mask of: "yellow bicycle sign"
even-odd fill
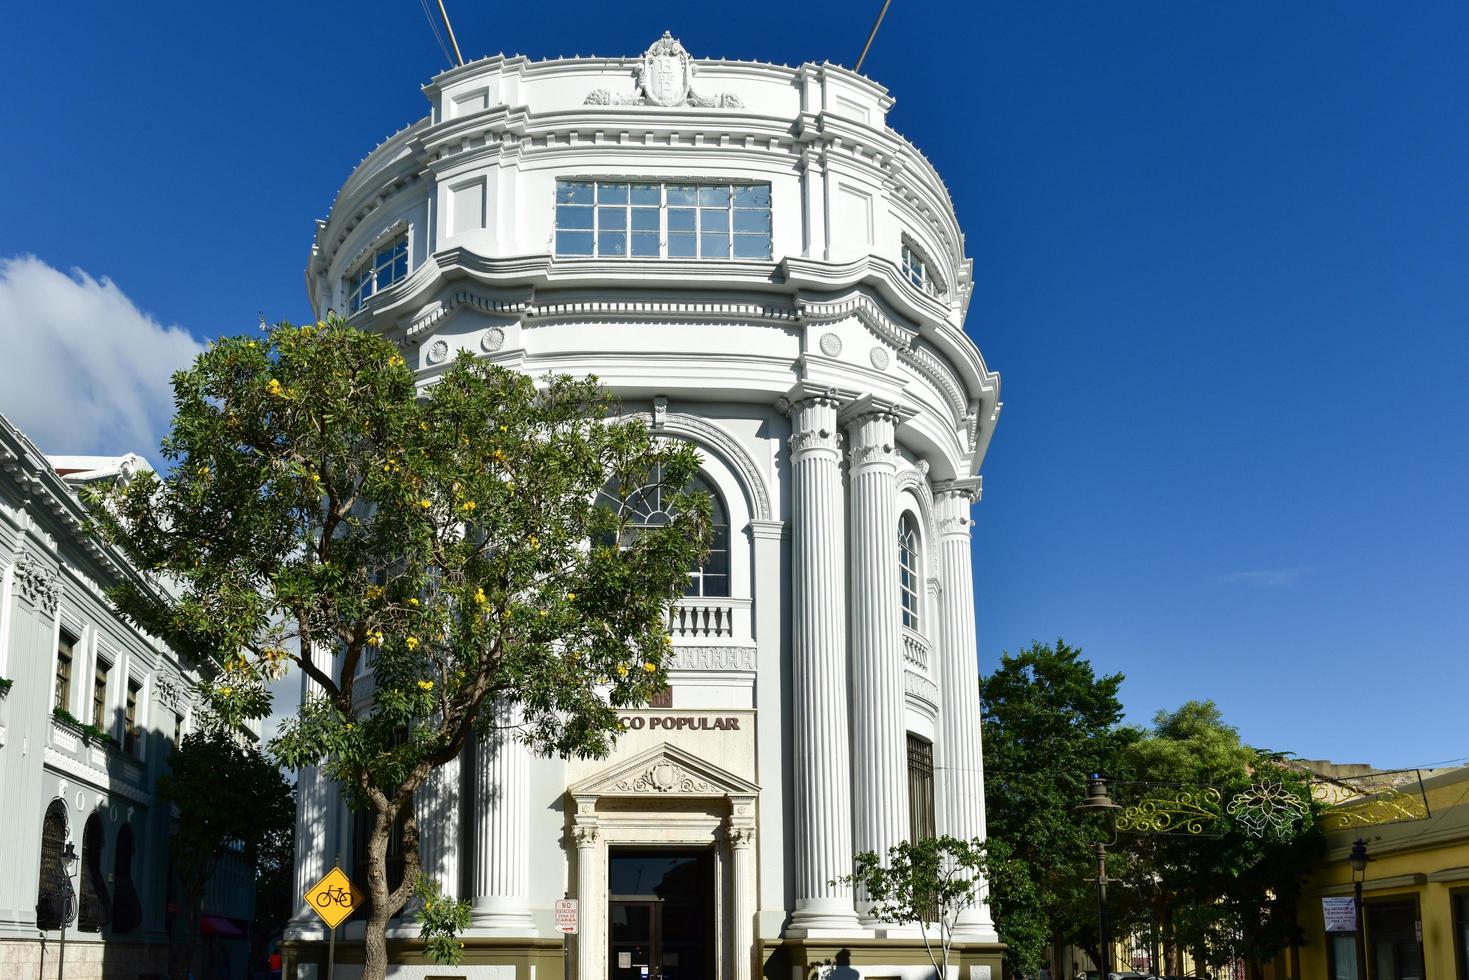
[[[362,904],[365,897],[338,866],[331,871],[305,893],[304,899],[309,907],[315,911],[329,927],[334,929]]]

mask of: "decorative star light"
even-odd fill
[[[1234,796],[1228,804],[1227,810],[1244,832],[1256,838],[1285,839],[1307,819],[1309,812],[1307,804],[1302,798],[1277,781],[1267,780],[1252,785]]]

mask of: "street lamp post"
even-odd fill
[[[73,867],[77,860],[77,853],[72,842],[68,840],[62,853],[62,864],[66,878],[61,915],[60,936],[58,959],[58,978],[64,977],[64,962],[67,925],[73,917],[75,909],[74,896],[71,887],[71,880],[74,874]]]
[[[1097,875],[1098,913],[1101,980],[1110,980],[1112,957],[1106,910],[1106,887],[1109,882],[1106,873],[1106,850],[1109,845],[1115,845],[1118,840],[1115,816],[1120,806],[1111,801],[1107,793],[1105,779],[1094,773],[1087,781],[1087,799],[1075,808],[1085,814],[1100,813],[1106,817],[1111,831],[1110,841],[1097,841],[1095,848]]]
[[[1367,853],[1365,840],[1359,837],[1354,841],[1349,857],[1353,877],[1357,959],[1361,976],[1358,980],[1370,980],[1370,971],[1367,959],[1364,929],[1363,892],[1366,866],[1371,859]]]

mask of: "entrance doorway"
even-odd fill
[[[608,976],[613,980],[707,980],[715,975],[715,899],[713,850],[707,848],[698,850],[642,849],[612,849],[609,853],[609,915]]]

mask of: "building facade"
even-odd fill
[[[1469,767],[1458,767],[1351,800],[1327,810],[1328,848],[1326,856],[1305,885],[1298,918],[1304,934],[1304,946],[1279,956],[1274,975],[1302,980],[1466,980],[1469,976]],[[1362,839],[1368,860],[1362,871],[1354,873],[1350,860],[1353,842]],[[1325,910],[1333,903],[1345,904],[1349,914],[1329,919]],[[1351,907],[1358,879],[1363,886],[1360,918]]]
[[[667,34],[639,57],[531,60],[500,55],[448,70],[425,87],[430,114],[382,143],[356,168],[318,229],[306,276],[313,308],[394,338],[428,384],[460,350],[527,372],[595,375],[661,435],[697,446],[718,523],[712,552],[672,611],[671,693],[662,704],[624,713],[625,732],[609,759],[543,759],[515,741],[476,745],[420,794],[425,868],[475,910],[462,968],[428,966],[411,946],[417,926],[405,920],[391,949],[396,977],[576,977],[581,980],[805,975],[849,966],[868,976],[915,978],[930,971],[917,931],[871,920],[860,897],[836,883],[858,853],[924,834],[985,834],[969,513],[999,408],[999,381],[963,330],[972,272],[947,188],[923,154],[885,123],[893,100],[880,85],[839,66],[695,60]],[[298,866],[302,891],[339,861],[347,871],[361,836],[332,783],[308,769],[299,774]],[[980,980],[1000,968],[995,927],[983,905],[959,922],[963,976]],[[289,971],[317,977],[326,958],[320,925],[303,905],[287,936]],[[347,925],[336,947],[341,977],[360,969],[360,925]],[[579,901],[578,933],[568,940],[554,928],[553,907],[563,897]]]
[[[61,958],[62,923],[66,920],[65,977],[69,979],[166,974],[169,930],[173,928],[168,857],[173,814],[156,800],[156,781],[166,770],[169,751],[192,723],[191,688],[197,678],[165,645],[125,623],[104,599],[103,587],[139,575],[122,553],[85,534],[86,511],[74,487],[95,480],[125,480],[148,463],[138,457],[47,457],[17,429],[0,416],[0,731],[0,926],[0,977],[54,977]],[[252,878],[220,890],[210,910],[220,930],[239,932],[252,915],[254,884]],[[246,948],[237,941],[217,950],[209,976],[244,977]],[[76,860],[64,860],[68,844]]]

